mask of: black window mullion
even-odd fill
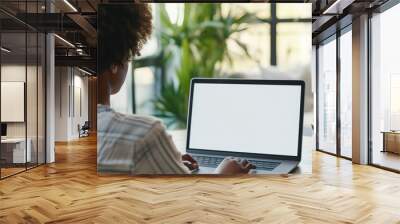
[[[135,114],[136,112],[136,102],[135,85],[135,71],[134,62],[132,61],[131,63],[132,67],[131,72],[132,80],[131,82],[132,88],[131,92],[132,90],[132,113]]]
[[[40,165],[39,164],[39,34],[40,33],[36,32],[36,76],[36,166]],[[36,3],[36,13],[39,13],[39,1],[37,0]]]
[[[25,79],[24,98],[24,111],[25,131],[25,170],[27,170],[27,150],[28,146],[27,137],[27,130],[28,132],[27,125],[27,85],[28,75],[27,77],[28,69],[28,27],[26,23],[25,28]],[[25,2],[25,21],[27,21],[27,0]]]
[[[316,110],[315,111],[316,115],[315,128],[316,144],[316,148],[318,151],[319,147],[319,45],[316,45],[315,52],[316,50],[316,70],[315,75],[316,73],[315,82],[316,83],[315,90],[316,99],[315,106]]]
[[[341,78],[340,49],[340,39],[341,33],[339,29],[336,33],[336,153],[340,158],[341,154],[341,110],[340,106],[341,100],[341,91],[340,86],[341,82]]]
[[[270,61],[271,65],[276,66],[277,64],[277,45],[276,47],[277,39],[277,21],[276,4],[274,3],[272,3],[270,9],[271,14],[270,31],[270,46],[271,50]]]
[[[367,95],[368,99],[367,100],[368,106],[367,117],[368,121],[367,125],[368,139],[368,164],[373,164],[373,157],[372,126],[372,74],[372,58],[371,60],[372,54],[372,28],[371,30],[372,24],[371,25],[372,16],[372,12],[368,12],[367,39],[368,52],[367,55],[367,63],[368,67],[367,72],[367,79],[368,91]]]
[[[47,117],[47,104],[48,106],[47,99],[47,94],[48,90],[47,89],[48,85],[47,83],[48,75],[47,60],[48,62],[47,56],[47,52],[48,48],[47,44],[49,43],[48,38],[50,33],[44,32],[44,43],[42,41],[43,46],[45,50],[41,52],[44,53],[42,60],[44,59],[44,64],[42,70],[42,82],[44,82],[44,98],[43,103],[44,101],[44,105],[42,108],[44,113],[44,117],[42,117],[44,120],[44,132],[43,136],[44,142],[44,164],[48,163],[47,162],[47,148],[48,144],[47,133],[47,124],[48,126]],[[49,13],[48,9],[49,3],[48,0],[44,1],[45,9],[44,8],[45,13]],[[44,79],[43,77],[44,74]]]

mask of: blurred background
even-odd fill
[[[313,102],[311,73],[310,64],[312,52],[311,48],[311,4],[300,4],[235,3],[190,4],[186,3],[168,3],[166,4],[151,4],[153,15],[153,33],[151,38],[142,50],[141,55],[133,61],[129,68],[128,75],[124,85],[119,93],[111,97],[111,107],[120,112],[155,116],[163,120],[169,129],[185,128],[186,122],[190,78],[199,77],[251,78],[258,79],[299,79],[307,81],[305,125],[310,127],[313,120]]]

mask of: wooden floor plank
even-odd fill
[[[56,144],[56,163],[42,166],[0,181],[0,223],[400,223],[400,175],[368,166],[354,165],[351,162],[318,152],[313,152],[313,173],[309,175],[270,176],[254,177],[249,176],[231,177],[156,177],[98,176],[96,172],[96,140],[94,136],[65,144]]]

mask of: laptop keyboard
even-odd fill
[[[220,157],[205,156],[193,155],[192,155],[195,160],[197,161],[200,166],[215,168],[222,162],[224,158]],[[247,160],[252,164],[256,166],[256,169],[263,170],[271,171],[277,167],[280,163],[280,162],[273,161],[255,160],[251,160]]]

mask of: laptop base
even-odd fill
[[[253,160],[262,161],[275,162],[279,162],[279,165],[275,167],[275,168],[271,170],[259,169],[254,169],[250,170],[249,174],[288,174],[296,169],[299,163],[299,161],[284,160],[273,160],[254,158],[243,158],[241,159]],[[201,163],[200,164],[199,170],[193,172],[193,174],[216,174],[215,171],[216,167],[210,167],[204,166],[203,167]],[[212,155],[196,154],[191,155],[195,158],[198,156],[207,156],[211,158],[216,157],[221,157],[219,156]]]

